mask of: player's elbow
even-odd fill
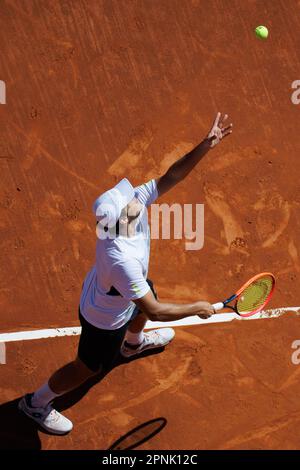
[[[151,291],[149,291],[145,296],[141,298],[134,301],[140,311],[142,311],[147,317],[151,321],[163,321],[162,318],[162,314],[164,310],[164,304],[162,304],[156,299]]]
[[[153,307],[148,313],[148,319],[154,322],[162,322],[167,321],[170,319],[169,318],[166,311],[165,305],[158,302],[155,303],[157,304],[153,305]]]
[[[141,311],[145,314],[150,321],[159,321],[160,319],[160,305],[158,301],[151,296],[148,299],[148,294],[145,298],[137,300],[135,302],[139,309]]]
[[[145,313],[149,320],[153,322],[158,321],[160,321],[159,313],[158,313],[157,309],[150,309],[146,312]]]

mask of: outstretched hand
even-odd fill
[[[222,117],[220,112],[218,112],[213,124],[213,125],[208,135],[207,134],[207,139],[211,148],[218,144],[222,139],[232,133],[232,123],[225,127],[224,124],[228,117],[227,113]]]

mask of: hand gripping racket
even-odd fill
[[[262,310],[269,301],[273,293],[275,285],[275,277],[270,273],[260,273],[249,280],[234,294],[224,301],[216,303],[212,305],[216,312],[226,307],[226,308],[230,308],[242,317],[249,317]],[[234,306],[227,305],[235,300]]]

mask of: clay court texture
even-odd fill
[[[292,103],[292,83],[300,78],[299,35],[300,2],[295,0],[113,0],[35,1],[3,0],[0,5],[0,78],[6,85],[6,104],[0,104],[0,148],[1,184],[0,198],[1,274],[0,293],[2,342],[9,333],[69,327],[78,333],[78,305],[83,278],[93,263],[95,251],[95,222],[91,207],[95,198],[125,176],[135,185],[161,175],[171,163],[200,143],[217,111],[227,112],[234,125],[234,134],[204,158],[195,171],[158,202],[204,205],[205,228],[203,249],[197,251],[185,250],[185,239],[152,240],[150,273],[161,300],[181,303],[204,299],[214,302],[231,293],[256,272],[273,271],[277,281],[276,291],[268,308],[299,307],[300,171],[299,106]],[[300,339],[298,309],[260,319],[176,326],[176,339],[163,351],[117,365],[103,380],[93,381],[57,401],[57,408],[74,422],[74,430],[65,437],[50,436],[38,430],[33,422],[18,412],[16,403],[23,394],[36,389],[59,367],[75,358],[79,334],[6,342],[6,364],[1,364],[0,447],[8,449],[108,449],[114,441],[135,427],[160,416],[168,422],[161,432],[141,445],[139,449],[297,449],[300,436],[300,366],[292,362],[293,342]],[[256,25],[266,25],[270,33],[266,41],[259,40],[254,33]]]

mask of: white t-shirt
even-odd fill
[[[137,224],[135,236],[131,237],[118,236],[114,239],[106,238],[101,240],[97,238],[96,253],[96,263],[86,276],[81,294],[80,305],[81,314],[91,324],[101,329],[112,330],[120,328],[129,321],[135,307],[133,300],[143,297],[149,291],[150,287],[146,281],[148,270],[150,250],[150,232],[148,222],[147,208],[158,196],[156,181],[154,179],[135,188],[135,195],[144,206]],[[113,286],[121,295],[107,295]]]

